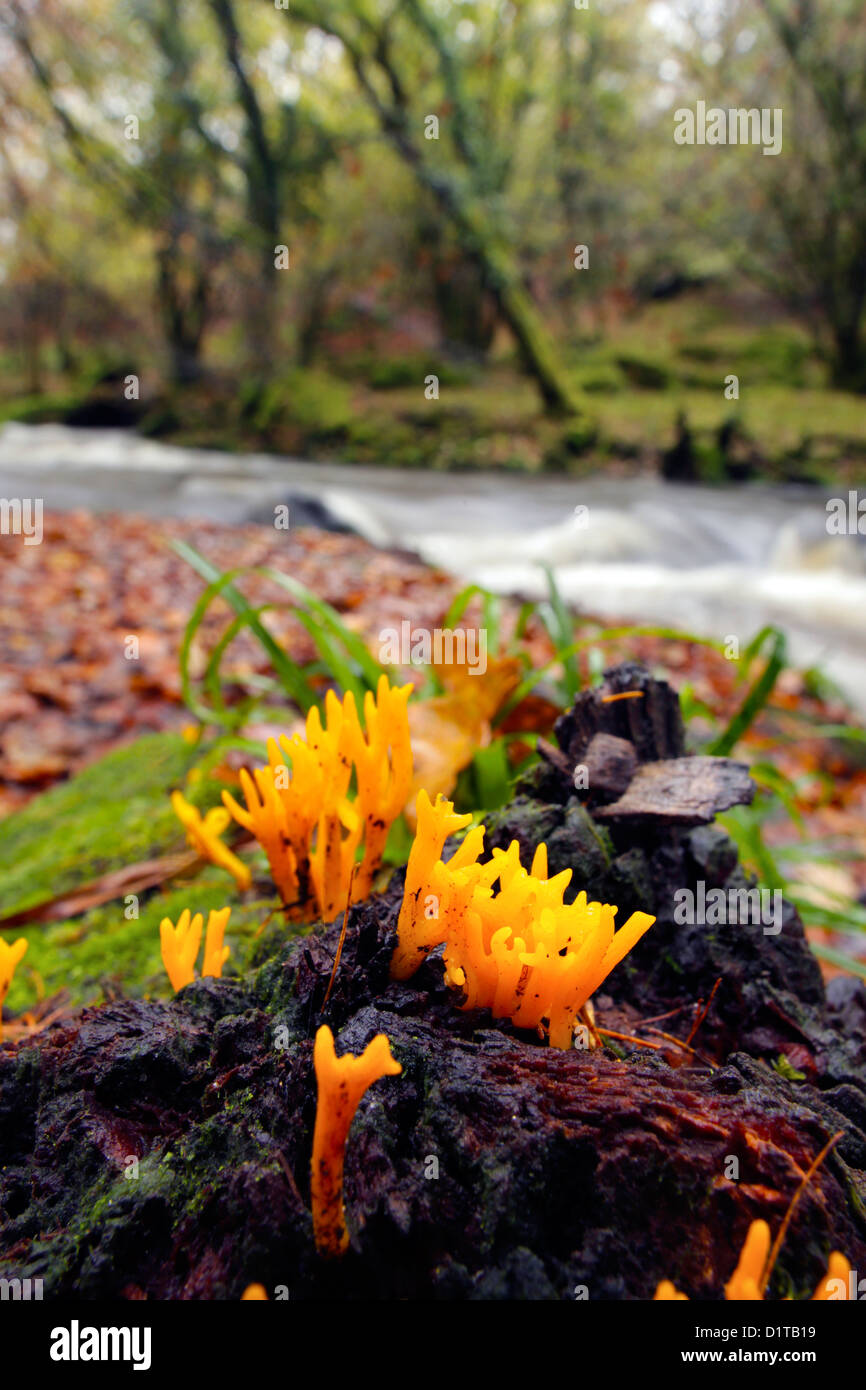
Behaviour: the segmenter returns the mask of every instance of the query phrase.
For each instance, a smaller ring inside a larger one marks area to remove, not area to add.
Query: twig
[[[296,1198],[300,1207],[304,1208],[305,1206],[295,1180],[293,1172],[281,1150],[275,1148],[274,1152],[288,1182],[292,1192]]]
[[[352,870],[347,895],[347,901],[343,916],[343,921],[341,932],[329,982],[322,1008],[326,1009],[339,965],[346,935],[355,875],[358,864],[354,864]]]
[[[655,1050],[661,1050],[661,1044],[654,1043],[647,1040],[640,1039],[630,1035],[621,1034],[621,1033],[599,1028],[597,1031],[600,1036],[607,1037],[635,1044]]]
[[[812,1163],[801,1181],[790,1203],[778,1233],[769,1254],[767,1264],[760,1283],[760,1292],[763,1296],[797,1203],[820,1165],[844,1133],[841,1129],[832,1136]]]
[[[706,1017],[712,1004],[713,1000],[721,982],[722,977],[718,977],[715,982],[710,995],[707,1001],[706,1005],[696,1018],[686,1041],[686,1045],[690,1044],[695,1035]]]
[[[590,1031],[597,1047],[602,1047],[602,1043],[600,1033],[595,1021],[591,1001],[589,1001],[578,1011],[578,1016],[584,1023]]]
[[[693,1055],[697,1055],[696,1050],[686,1042],[664,1031],[652,1028],[646,1029],[649,1031]]]
[[[675,1016],[686,1009],[694,1007],[693,1003],[690,1002],[665,1013],[642,1020],[640,1026],[645,1026],[662,1021]]]

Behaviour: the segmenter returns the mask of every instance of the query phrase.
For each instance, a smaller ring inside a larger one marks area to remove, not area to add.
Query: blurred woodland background
[[[866,342],[866,12],[860,0],[681,0],[646,4],[633,0],[509,0],[226,0],[1,0],[0,10],[0,349],[3,385],[0,419],[123,424],[183,443],[421,466],[583,469],[586,460],[661,458],[672,476],[843,479],[866,457]],[[672,113],[699,100],[724,107],[783,108],[783,153],[767,158],[758,147],[677,146]],[[725,398],[725,377],[739,377],[739,399]],[[439,377],[439,400],[424,396],[429,375]],[[588,267],[575,268],[575,247],[587,247]]]
[[[428,672],[415,758],[436,761],[440,786],[476,813],[504,806],[536,739],[613,660],[636,657],[675,678],[693,750],[747,757],[760,794],[725,819],[745,867],[798,904],[826,968],[866,972],[866,734],[847,703],[865,690],[866,543],[862,534],[829,535],[824,496],[866,480],[866,6],[850,0],[421,0],[0,0],[0,422],[133,427],[148,439],[14,428],[2,430],[3,490],[47,499],[46,546],[9,543],[0,552],[0,870],[3,923],[32,927],[28,975],[19,974],[13,1008],[68,984],[87,1002],[105,975],[105,928],[118,988],[151,987],[164,900],[154,897],[140,921],[119,920],[116,893],[153,861],[176,855],[183,838],[166,793],[181,782],[205,810],[267,735],[336,687],[375,685],[382,629],[480,624],[490,639],[490,672],[471,692]],[[676,110],[709,107],[782,110],[782,150],[675,143]],[[376,526],[356,535],[273,526],[274,507],[291,485],[328,503],[328,473]],[[469,478],[398,474],[397,468],[512,470]],[[203,458],[152,446],[150,439],[233,452]],[[659,486],[655,471],[674,481],[763,483],[745,488]],[[592,496],[593,530],[575,534],[572,509]],[[320,460],[392,465],[393,475],[371,470],[323,469]]]

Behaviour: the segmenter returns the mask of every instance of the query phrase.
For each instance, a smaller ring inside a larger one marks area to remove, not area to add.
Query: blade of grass
[[[515,645],[524,639],[529,621],[537,613],[538,605],[532,601],[525,601],[521,606],[518,615],[513,640],[513,645]]]
[[[259,701],[248,700],[228,711],[222,695],[222,683],[220,673],[223,656],[233,640],[244,627],[249,626],[251,617],[259,618],[262,613],[274,608],[274,604],[264,604],[248,613],[238,613],[218,641],[211,652],[202,682],[204,688],[209,692],[215,713],[213,717],[227,716],[225,722],[231,721],[235,726],[247,717],[248,711]]]
[[[498,596],[490,592],[485,592],[482,602],[482,623],[487,635],[487,646],[491,655],[495,656],[499,653],[501,626],[501,602]]]
[[[297,607],[294,614],[308,632],[330,674],[344,692],[352,691],[358,710],[363,714],[363,704],[365,692],[369,688],[355,674],[350,664],[340,652],[339,647],[326,628],[311,614]]]
[[[453,628],[459,623],[471,601],[476,595],[484,599],[491,596],[490,591],[477,584],[473,583],[466,586],[453,598],[443,620],[443,626],[447,629]]]
[[[372,656],[362,639],[348,628],[332,605],[315,595],[298,581],[266,566],[260,572],[272,579],[288,592],[312,615],[317,618],[329,634],[341,643],[347,654],[359,669],[367,688],[375,692],[380,677],[386,673],[383,666]]]
[[[866,979],[866,963],[828,946],[812,941],[810,945],[813,952],[819,958],[837,966],[842,969]]]
[[[718,756],[727,756],[747,731],[767,702],[786,663],[786,641],[784,633],[780,629],[768,625],[761,629],[750,642],[741,659],[741,669],[745,678],[754,659],[765,646],[770,645],[770,655],[763,670],[750,687],[740,707],[732,717],[722,734],[709,745],[709,753]]]
[[[506,803],[510,794],[510,781],[511,775],[505,740],[496,739],[486,747],[478,749],[474,756],[472,764],[480,809],[489,810],[496,809]]]
[[[604,629],[590,637],[576,642],[539,667],[533,669],[516,688],[509,699],[495,716],[494,725],[499,724],[537,685],[540,678],[566,656],[576,654],[593,645],[612,642],[638,636],[654,636],[670,640],[687,642],[719,651],[723,650],[723,645],[714,639],[705,638],[676,629],[654,626],[638,626],[630,625],[618,628]]]
[[[548,586],[548,598],[552,621],[548,619],[546,625],[557,650],[557,654],[562,663],[564,674],[564,685],[567,698],[570,704],[580,688],[581,682],[577,654],[570,650],[574,636],[575,618],[568,610],[563,600],[556,582],[553,570],[548,564],[543,566]],[[542,610],[542,618],[546,617],[545,610]]]
[[[181,649],[181,676],[185,701],[197,716],[201,717],[190,702],[192,695],[188,665],[192,640],[213,598],[221,594],[237,614],[250,614],[249,626],[269,657],[285,691],[306,714],[316,701],[316,695],[299,666],[291,660],[253,612],[250,604],[234,585],[234,579],[250,570],[243,567],[222,574],[204,557],[191,546],[180,540],[174,540],[171,547],[206,581],[208,586],[196,605],[185,631]]]

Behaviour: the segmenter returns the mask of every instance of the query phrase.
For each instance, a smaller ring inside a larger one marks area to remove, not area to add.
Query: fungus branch
[[[176,993],[195,979],[195,967],[202,936],[203,916],[200,912],[191,917],[190,909],[184,909],[176,925],[168,918],[163,919],[160,925],[161,955],[172,986]],[[211,976],[221,978],[222,968],[230,953],[230,948],[223,945],[224,932],[231,912],[230,907],[209,911],[202,970],[202,977]]]
[[[322,1025],[317,1032],[314,1048],[314,1060],[318,1094],[313,1146],[311,1177],[312,1210],[315,1242],[319,1252],[327,1258],[344,1254],[349,1242],[343,1200],[343,1174],[346,1139],[359,1102],[368,1087],[384,1075],[399,1075],[403,1067],[392,1058],[388,1036],[379,1033],[368,1045],[360,1056],[348,1054],[338,1058],[335,1051],[333,1034],[327,1025]]]
[[[0,938],[0,1040],[2,1040],[2,1008],[17,967],[27,950],[29,944],[25,938],[20,938],[11,944]]]
[[[187,832],[188,843],[204,858],[214,864],[227,870],[234,879],[239,889],[243,891],[250,887],[251,880],[251,870],[219,839],[230,823],[229,813],[223,807],[213,807],[203,818],[197,807],[188,802],[179,791],[174,791],[170,797],[172,807]]]
[[[335,920],[351,889],[351,902],[367,897],[381,864],[388,832],[405,805],[411,781],[412,763],[407,708],[411,685],[393,689],[382,675],[375,699],[369,691],[364,701],[365,735],[351,691],[340,701],[332,690],[326,696],[324,726],[316,706],[307,715],[305,734],[268,740],[268,766],[239,773],[246,806],[242,806],[227,792],[222,793],[226,809],[263,845],[273,878],[290,920]],[[361,844],[364,850],[352,888],[352,874]],[[353,772],[357,789],[354,799],[349,796]]]

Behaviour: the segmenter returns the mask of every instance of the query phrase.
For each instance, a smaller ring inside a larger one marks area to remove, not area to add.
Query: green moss
[[[297,369],[289,373],[281,386],[282,402],[287,418],[311,437],[323,437],[344,432],[352,420],[351,391],[346,384],[323,372]]]
[[[47,901],[116,869],[181,848],[186,840],[170,805],[169,792],[182,784],[199,755],[179,734],[154,734],[116,750],[0,822],[0,919]],[[201,804],[217,801],[219,790],[214,782],[187,794]]]
[[[795,1082],[800,1082],[806,1079],[805,1073],[799,1071],[795,1069],[784,1054],[780,1054],[778,1058],[774,1060],[772,1064],[777,1073],[788,1081]]]
[[[34,925],[15,932],[29,940],[28,952],[18,970],[6,1002],[12,1012],[32,1007],[39,983],[49,997],[64,988],[73,1004],[90,1004],[119,993],[129,997],[171,997],[172,993],[160,956],[159,923],[166,916],[175,921],[185,907],[205,913],[231,904],[232,912],[225,940],[233,952],[225,968],[226,976],[247,968],[248,957],[254,952],[262,926],[273,906],[271,899],[241,903],[233,881],[224,871],[208,865],[194,878],[175,883],[140,899],[138,918],[126,918],[127,907],[122,898],[73,919],[47,926]]]
[[[373,359],[369,364],[366,375],[369,385],[376,390],[391,390],[406,387],[423,387],[427,376],[432,374],[436,376],[440,386],[461,386],[471,383],[478,373],[468,366],[461,366],[443,361],[432,361],[422,356],[412,354],[396,358]]]
[[[207,778],[185,786],[186,775],[202,754],[173,733],[147,736],[111,754],[0,822],[0,901],[6,917],[81,887],[106,874],[185,848],[185,836],[171,808],[168,793],[178,785],[201,807],[217,802],[220,784]],[[259,938],[275,903],[271,898],[243,902],[232,879],[221,869],[208,865],[181,879],[132,897],[124,887],[115,900],[63,921],[22,927],[13,933],[28,939],[28,951],[16,974],[6,1002],[12,1013],[32,1006],[37,996],[67,990],[71,1004],[90,1004],[118,992],[131,996],[172,994],[159,955],[159,923],[165,915],[175,920],[185,907],[204,912],[231,904],[232,913],[226,939],[233,952],[225,973],[247,968],[258,952]],[[287,930],[281,918],[271,921],[269,939],[274,949]]]
[[[89,387],[83,386],[74,390],[34,395],[19,396],[0,405],[0,425],[11,421],[34,424],[63,420],[70,411],[84,403],[88,395]]]
[[[618,355],[615,360],[617,366],[631,385],[644,390],[666,390],[672,383],[672,376],[667,367],[657,360],[630,353]]]

